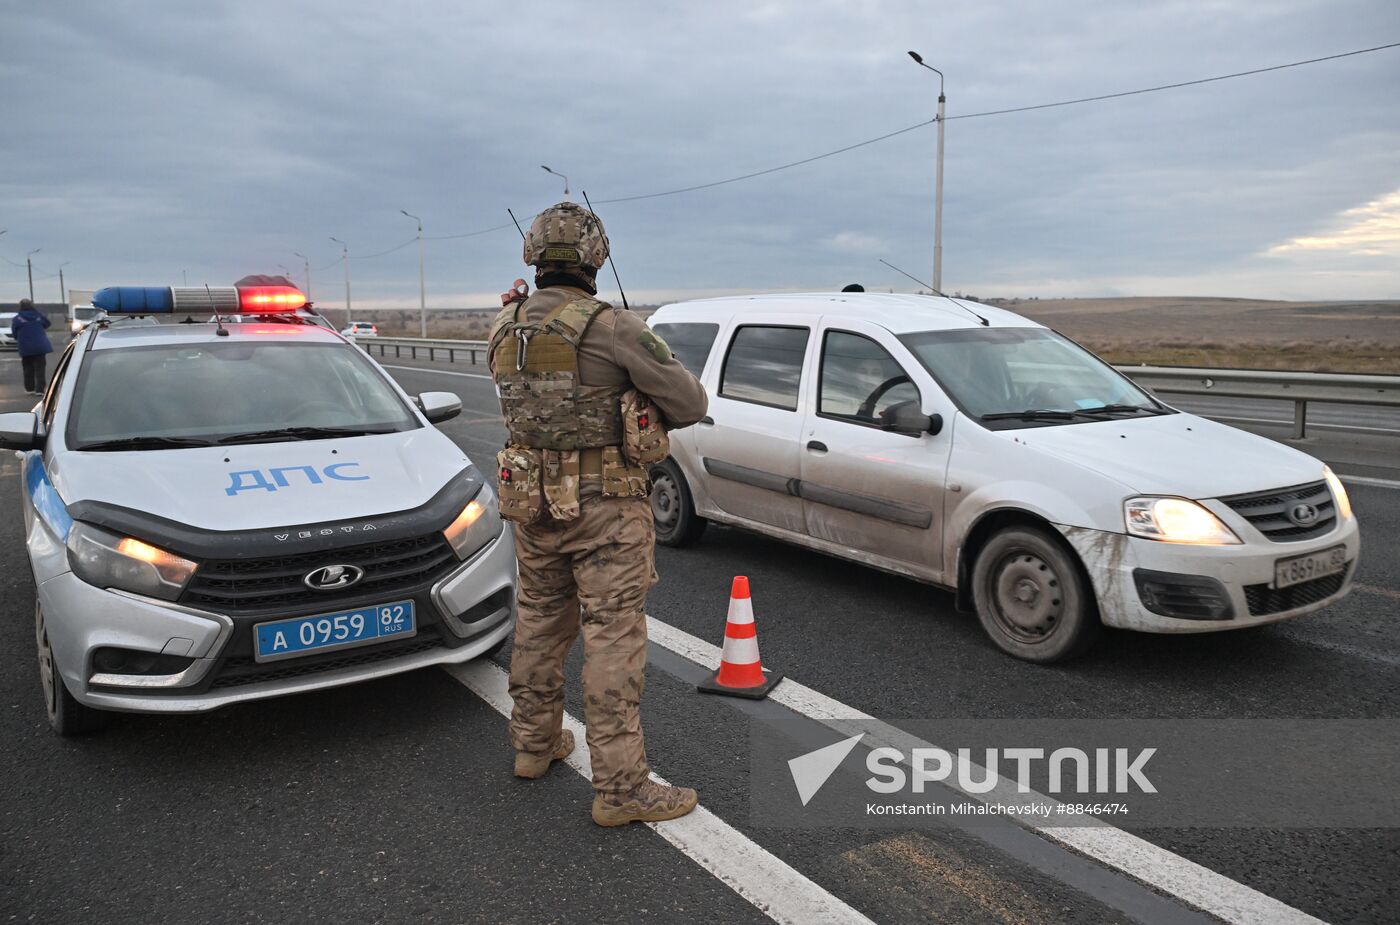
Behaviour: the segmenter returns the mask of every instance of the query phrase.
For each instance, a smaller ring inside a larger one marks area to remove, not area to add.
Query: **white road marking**
[[[713,814],[703,804],[683,818],[661,823],[647,823],[653,830],[774,921],[788,925],[852,923],[875,925],[872,921]],[[508,692],[506,672],[488,659],[480,659],[466,664],[446,667],[447,671],[505,717],[511,714],[512,702]],[[565,762],[591,782],[591,757],[583,724],[566,712],[563,724],[574,733],[576,748]],[[665,784],[663,779],[652,773],[652,779]]]
[[[1322,921],[1275,899],[1135,836],[1110,826],[1054,826],[1028,819],[1017,819],[1022,825],[1075,851],[1234,925],[1318,925]],[[788,678],[775,687],[768,697],[847,736],[857,729],[865,731],[877,745],[891,745],[908,754],[913,747],[930,747],[928,743]],[[721,649],[648,615],[648,639],[712,671],[718,668]],[[1006,795],[1008,803],[1025,799],[1024,793],[1013,799],[1016,784],[1002,777],[991,796]],[[1058,803],[1055,799],[1036,794],[1036,802]],[[986,800],[986,796],[967,792],[968,797]]]
[[[1339,474],[1339,478],[1346,482],[1351,482],[1369,486],[1396,489],[1400,489],[1400,481],[1369,477]]]
[[[427,373],[468,378],[483,379],[490,380],[492,376],[485,374],[464,373],[427,368],[413,367],[407,367],[395,365],[380,364],[386,369],[404,370],[414,372]]]

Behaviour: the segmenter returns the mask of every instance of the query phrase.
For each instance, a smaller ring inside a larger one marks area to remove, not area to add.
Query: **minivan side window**
[[[761,404],[792,411],[797,409],[799,388],[809,332],[806,327],[790,327],[748,325],[737,328],[730,345],[721,378],[719,393],[723,397]]]
[[[664,340],[677,360],[690,372],[697,377],[701,375],[719,329],[718,323],[663,323],[653,326],[654,333]]]
[[[878,426],[887,412],[895,406],[909,402],[920,403],[920,394],[903,367],[878,343],[867,337],[843,331],[831,330],[826,333],[822,349],[818,414],[859,424]]]

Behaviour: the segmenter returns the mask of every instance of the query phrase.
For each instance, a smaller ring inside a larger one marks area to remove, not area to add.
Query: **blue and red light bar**
[[[287,314],[307,305],[306,296],[293,286],[216,287],[123,287],[106,287],[93,294],[92,305],[110,314],[196,313],[213,314]]]

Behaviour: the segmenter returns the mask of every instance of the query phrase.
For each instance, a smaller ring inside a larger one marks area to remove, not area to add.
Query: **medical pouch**
[[[540,450],[518,445],[509,445],[497,453],[498,471],[498,494],[501,517],[516,523],[527,524],[537,519],[543,506],[542,477],[543,469],[542,454]]]
[[[643,467],[660,462],[669,455],[669,438],[663,426],[661,412],[648,397],[635,389],[629,389],[621,397],[621,411],[623,426],[623,450],[627,462]]]

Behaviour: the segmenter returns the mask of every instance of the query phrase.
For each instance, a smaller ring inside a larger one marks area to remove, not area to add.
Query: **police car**
[[[510,527],[501,521],[493,489],[459,448],[433,426],[460,413],[460,401],[448,392],[407,395],[374,361],[336,332],[315,324],[302,293],[289,286],[218,289],[108,287],[93,298],[106,315],[77,336],[58,360],[50,387],[33,412],[0,415],[0,446],[20,451],[26,546],[38,589],[35,622],[40,673],[50,723],[65,736],[95,729],[108,711],[191,713],[239,702],[343,685],[429,665],[462,662],[498,649],[513,631],[516,570]],[[150,318],[181,319],[190,313],[211,315],[209,322],[150,324]]]

